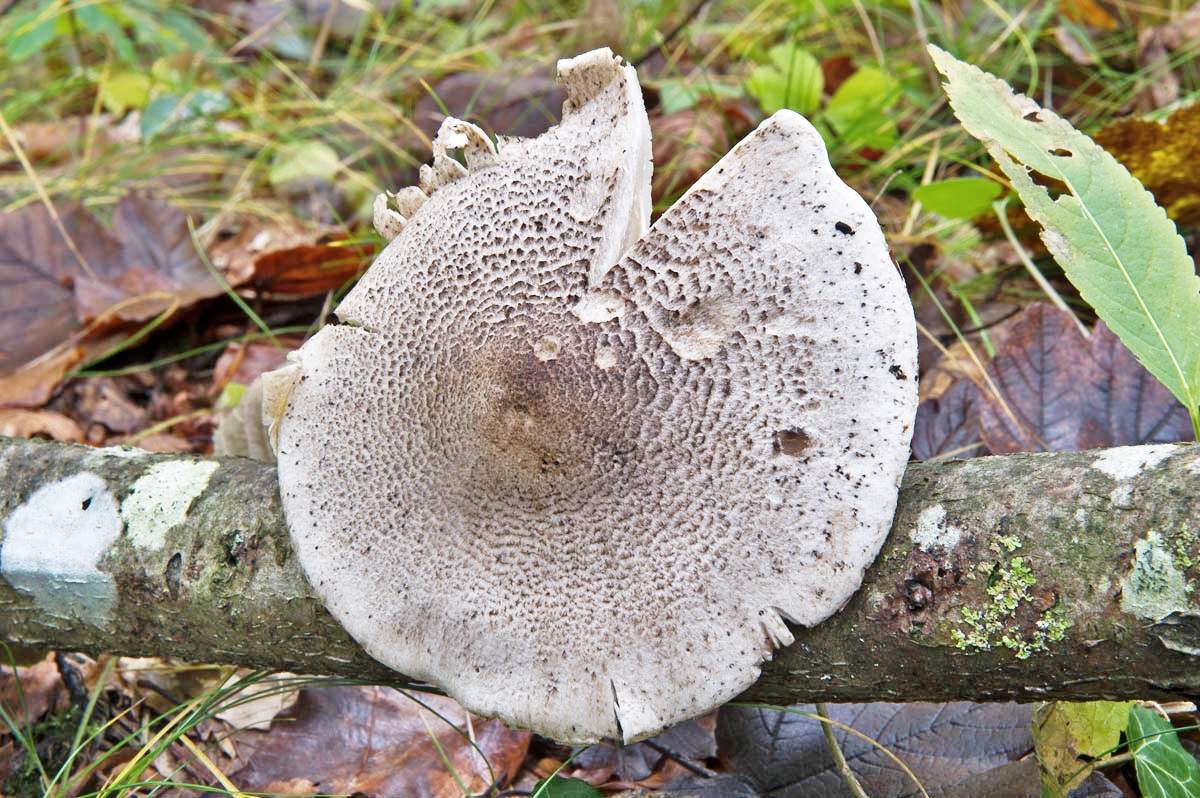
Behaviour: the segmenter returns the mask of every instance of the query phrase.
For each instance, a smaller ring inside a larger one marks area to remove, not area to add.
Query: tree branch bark
[[[893,531],[856,597],[832,619],[811,629],[798,629],[795,644],[777,653],[745,698],[778,703],[863,700],[1195,698],[1200,685],[1200,446],[1183,444],[914,464],[905,475]],[[372,661],[328,615],[307,584],[290,549],[272,466],[238,458],[210,460],[0,438],[0,638],[25,647],[148,655],[395,682],[404,678]]]

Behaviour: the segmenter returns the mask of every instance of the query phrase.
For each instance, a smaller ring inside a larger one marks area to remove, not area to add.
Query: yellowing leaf
[[[1200,224],[1200,141],[1200,102],[1176,110],[1161,122],[1134,118],[1121,119],[1109,124],[1096,134],[1095,140],[1126,167],[1151,192],[1172,218],[1182,225]]]
[[[1109,154],[1061,118],[1022,95],[1017,95],[1002,81],[930,45],[934,63],[948,80],[944,87],[963,128],[982,141],[1018,192],[1030,217],[1042,226],[1042,240],[1081,294],[1139,361],[1186,406],[1196,428],[1200,430],[1200,281],[1182,238],[1150,194]],[[1033,178],[1033,171],[1067,190],[1057,197]]]
[[[150,76],[143,73],[131,71],[121,71],[113,74],[101,86],[101,99],[106,109],[116,114],[121,114],[130,109],[138,109],[144,107],[148,101],[152,82]]]

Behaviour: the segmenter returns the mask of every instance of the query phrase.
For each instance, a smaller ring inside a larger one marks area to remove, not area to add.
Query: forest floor
[[[919,326],[921,404],[912,453],[919,460],[1193,439],[1188,415],[1103,328],[1048,253],[1003,175],[952,114],[924,45],[933,43],[999,76],[1096,139],[1146,186],[1174,220],[1193,257],[1200,257],[1200,52],[1200,5],[1094,0],[1043,2],[587,0],[580,2],[365,2],[361,0],[206,0],[197,3],[93,0],[0,0],[0,434],[209,455],[215,427],[252,381],[316,331],[384,244],[370,225],[375,194],[411,185],[445,114],[470,119],[494,134],[533,136],[555,123],[563,98],[553,79],[555,59],[607,45],[638,67],[652,124],[655,210],[661,211],[768,113],[788,107],[805,114],[823,133],[835,169],[872,205],[908,284]],[[828,796],[849,794],[812,719],[765,708],[730,708],[634,746],[574,751],[490,721],[470,720],[447,698],[175,662],[16,651],[0,683],[7,733],[0,733],[0,792],[6,795],[358,794],[388,796],[527,795],[556,768],[609,794],[638,789],[666,794]],[[835,706],[833,716],[905,757],[930,795],[1030,795],[1030,709],[1010,705],[873,705]],[[880,748],[840,732],[849,759],[873,797],[921,794]],[[1138,796],[1133,766],[1122,759],[1088,782],[1087,795]]]

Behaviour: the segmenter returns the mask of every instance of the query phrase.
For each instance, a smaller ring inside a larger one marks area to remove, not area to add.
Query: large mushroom
[[[859,586],[890,525],[915,413],[915,324],[905,290],[871,210],[831,169],[819,134],[797,113],[778,112],[733,149],[649,229],[649,130],[635,73],[605,49],[560,62],[559,75],[568,95],[561,124],[536,139],[491,141],[476,127],[450,118],[443,124],[420,186],[379,200],[376,220],[394,239],[336,311],[340,323],[327,325],[264,382],[286,516],[302,567],[329,609],[374,658],[410,676],[434,683],[472,709],[566,742],[640,738],[727,701],[752,684],[772,650],[793,640],[788,624],[815,625],[843,606]],[[463,149],[465,168],[447,152]]]

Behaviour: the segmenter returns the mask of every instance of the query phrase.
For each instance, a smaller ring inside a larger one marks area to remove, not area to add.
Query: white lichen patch
[[[1148,445],[1112,448],[1105,451],[1092,463],[1093,467],[1115,480],[1121,481],[1131,479],[1145,471],[1158,465],[1175,451],[1177,447],[1172,444]]]
[[[1192,462],[1188,464],[1187,468],[1190,473],[1200,476],[1200,458],[1195,458]]]
[[[962,529],[947,523],[946,509],[942,505],[938,504],[926,508],[920,513],[914,526],[910,531],[910,536],[914,544],[923,550],[932,551],[936,549],[949,550],[958,545],[962,536]]]
[[[166,533],[173,527],[183,522],[192,503],[206,488],[213,474],[219,467],[219,463],[211,461],[172,460],[157,463],[133,484],[128,497],[121,503],[120,514],[126,525],[128,539],[134,546],[144,549],[159,549],[164,545]]]
[[[41,610],[58,617],[78,617],[99,627],[111,613],[115,598],[115,585],[111,576],[98,569],[100,559],[120,534],[121,520],[115,500],[102,477],[90,472],[82,472],[40,488],[9,516],[4,525],[4,537],[0,549],[0,575],[17,590],[30,595]]]
[[[1173,613],[1190,611],[1188,583],[1185,576],[1176,563],[1176,557],[1169,544],[1157,533],[1153,531],[1135,544],[1135,556],[1132,568],[1121,581],[1122,590],[1121,605],[1123,610],[1142,619],[1157,622]]]

